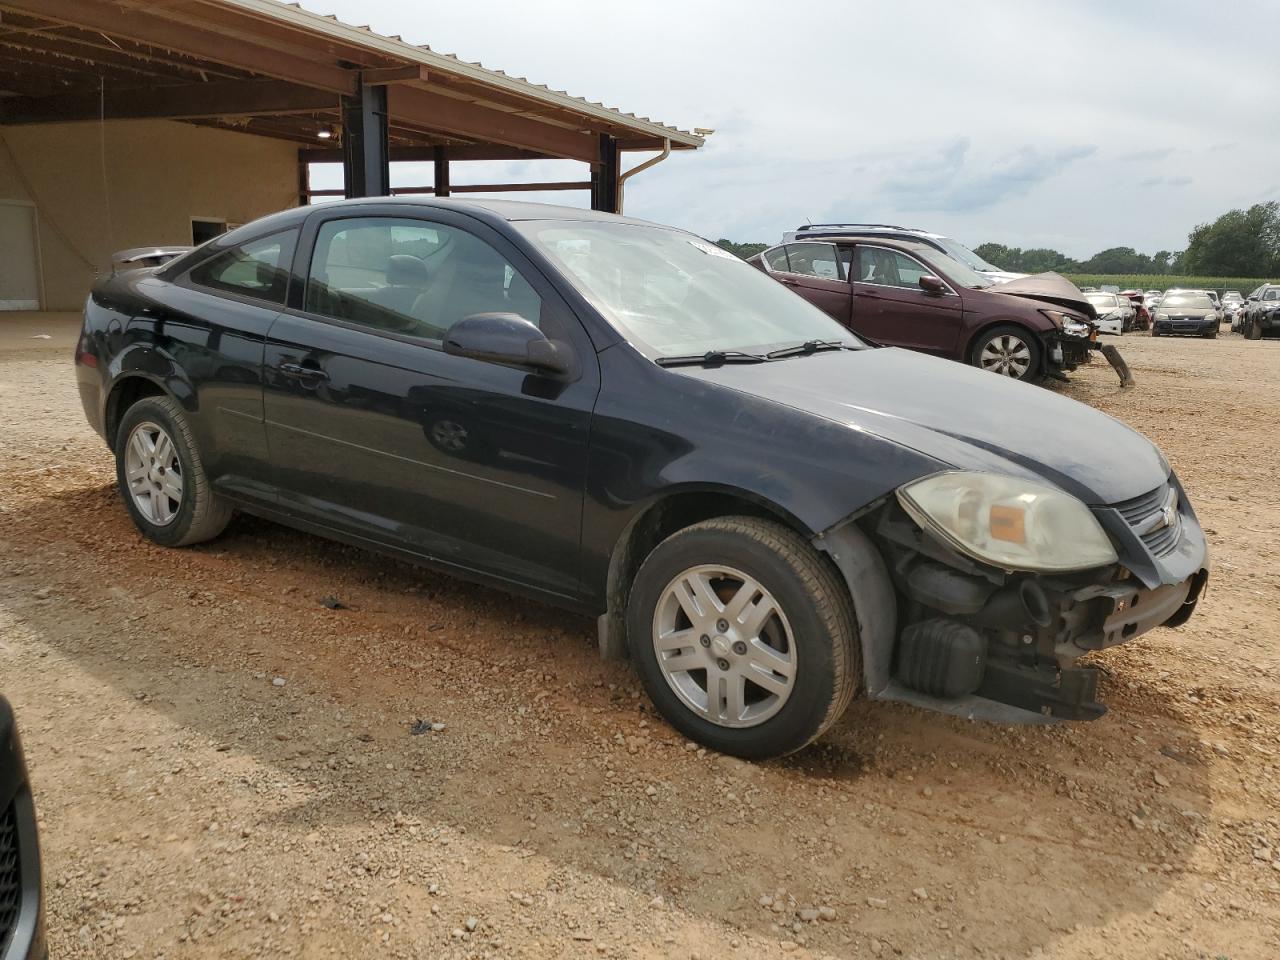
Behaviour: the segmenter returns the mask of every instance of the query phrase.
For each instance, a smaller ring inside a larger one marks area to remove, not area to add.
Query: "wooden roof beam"
[[[424,130],[456,135],[483,142],[531,150],[555,157],[594,162],[598,160],[597,140],[594,136],[550,125],[537,120],[481,106],[409,86],[395,85],[388,88],[388,113],[393,123],[419,127]]]
[[[310,58],[300,56],[242,39],[231,42],[206,28],[150,15],[143,11],[83,0],[0,0],[0,10],[10,10],[77,27],[99,30],[110,36],[119,36],[267,76],[345,94],[355,93],[356,79],[354,72]]]
[[[273,80],[247,80],[129,89],[108,88],[103,98],[96,92],[40,97],[8,98],[0,102],[0,123],[22,124],[95,120],[105,111],[105,119],[173,119],[178,120],[235,116],[265,116],[333,109],[337,99],[332,93]]]

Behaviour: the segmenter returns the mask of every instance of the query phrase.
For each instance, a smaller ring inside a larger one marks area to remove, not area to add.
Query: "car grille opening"
[[[1135,529],[1144,545],[1157,557],[1162,557],[1173,551],[1180,539],[1182,523],[1177,498],[1173,498],[1175,513],[1173,522],[1152,527],[1171,497],[1172,487],[1166,482],[1156,489],[1132,499],[1113,505],[1129,525]]]
[[[15,804],[11,802],[0,815],[0,956],[4,956],[16,928],[22,900],[21,881]]]

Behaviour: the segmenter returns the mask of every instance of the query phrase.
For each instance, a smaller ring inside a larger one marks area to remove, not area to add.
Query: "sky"
[[[706,148],[678,154],[627,182],[626,214],[682,227],[712,239],[772,242],[804,222],[892,222],[944,233],[971,245],[992,241],[1020,247],[1052,247],[1079,259],[1111,246],[1130,246],[1147,253],[1182,250],[1191,228],[1233,208],[1280,198],[1280,60],[1270,39],[1280,35],[1278,0],[1162,0],[1018,0],[832,2],[799,6],[754,0],[647,0],[629,3],[572,0],[448,3],[413,0],[303,0],[304,7],[559,89],[689,130],[712,127]],[[452,182],[584,180],[585,166],[569,161],[530,161],[505,164],[453,164]],[[430,170],[407,164],[393,167],[393,185],[431,182]],[[521,194],[519,198],[587,206],[586,193]],[[340,169],[316,169],[313,186],[341,186]],[[627,153],[624,165],[639,163],[647,155]]]

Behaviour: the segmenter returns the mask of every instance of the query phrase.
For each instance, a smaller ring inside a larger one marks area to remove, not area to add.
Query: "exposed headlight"
[[[936,474],[904,485],[896,492],[901,505],[921,527],[975,559],[1003,569],[1042,572],[1060,572],[1087,569],[1117,562],[1116,551],[1092,512],[1078,499],[1056,488],[1011,477],[982,473],[954,471]]]
[[[1091,328],[1088,323],[1083,317],[1057,310],[1045,309],[1040,311],[1045,316],[1056,326],[1060,328],[1063,332],[1071,335],[1088,337]]]

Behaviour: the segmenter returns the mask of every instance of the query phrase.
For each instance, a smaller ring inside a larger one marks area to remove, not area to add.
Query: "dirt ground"
[[[786,761],[752,766],[691,748],[652,713],[628,665],[600,662],[588,621],[272,525],[242,517],[215,543],[175,552],[142,541],[117,498],[110,455],[84,422],[70,367],[75,322],[43,316],[0,321],[0,687],[17,708],[40,810],[53,957],[377,957],[686,958],[853,957],[1272,958],[1280,955],[1280,598],[1276,585],[1280,437],[1275,420],[1280,341],[1122,338],[1139,386],[1124,393],[1103,363],[1077,373],[1065,392],[1129,422],[1159,443],[1187,486],[1210,538],[1216,569],[1201,610],[1183,630],[1160,630],[1099,657],[1109,714],[1093,724],[1009,729],[932,715],[900,705],[856,703],[820,744]],[[445,725],[415,736],[417,720]]]

